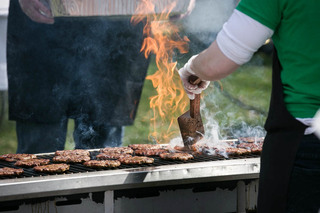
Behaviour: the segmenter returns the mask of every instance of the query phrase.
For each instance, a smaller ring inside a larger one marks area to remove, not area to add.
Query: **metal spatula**
[[[190,110],[189,110],[180,116],[178,118],[178,122],[180,130],[181,135],[183,140],[184,146],[190,148],[192,144],[196,143],[198,141],[203,137],[204,133],[204,128],[200,112],[200,94],[196,94],[194,100],[190,100]],[[195,85],[200,83],[201,81],[202,80],[195,76],[190,76],[189,81],[191,83]]]

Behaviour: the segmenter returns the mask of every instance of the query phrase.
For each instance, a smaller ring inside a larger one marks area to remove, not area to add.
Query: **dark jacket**
[[[114,125],[127,125],[132,124],[139,101],[145,76],[148,68],[148,62],[140,51],[143,38],[142,29],[142,23],[134,27],[130,22],[130,17],[109,17],[55,18],[54,25],[40,24],[32,21],[21,11],[18,0],[10,0],[7,37],[7,58],[9,89],[9,118],[13,120],[30,121],[47,123],[57,122],[65,115],[72,118],[86,116],[97,121]]]

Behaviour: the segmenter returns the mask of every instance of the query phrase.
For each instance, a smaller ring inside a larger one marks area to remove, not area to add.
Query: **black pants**
[[[289,186],[287,212],[290,213],[318,213],[320,209],[320,140],[314,135],[306,135],[301,142],[296,156]]]
[[[68,119],[66,118],[57,123],[52,123],[48,124],[40,123],[23,122],[19,121],[16,122],[16,129],[18,140],[18,144],[17,153],[40,153],[53,152],[57,150],[63,150],[65,145],[67,129]],[[75,149],[87,149],[100,148],[109,146],[113,147],[122,145],[123,126],[111,126],[104,124],[99,124],[81,119],[75,119],[75,127],[73,135],[75,143]]]

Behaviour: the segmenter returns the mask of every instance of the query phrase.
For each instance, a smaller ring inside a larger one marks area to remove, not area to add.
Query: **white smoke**
[[[215,39],[216,35],[230,16],[233,10],[236,6],[237,1],[233,0],[197,0],[195,6],[195,7],[188,17],[185,18],[183,24],[185,31],[192,34],[197,34],[197,38],[201,41],[206,44],[211,43]]]

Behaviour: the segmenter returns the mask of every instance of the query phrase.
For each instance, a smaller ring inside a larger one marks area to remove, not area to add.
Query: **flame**
[[[152,84],[156,91],[157,95],[150,97],[150,107],[153,111],[153,117],[151,118],[152,130],[148,138],[154,140],[158,143],[166,143],[173,137],[178,135],[179,131],[176,119],[184,112],[189,103],[189,99],[187,99],[179,76],[177,72],[176,63],[172,61],[176,50],[183,54],[188,52],[188,43],[189,41],[187,37],[180,37],[179,32],[179,27],[172,22],[169,21],[169,16],[172,10],[177,5],[174,1],[160,13],[156,13],[157,0],[141,0],[134,15],[131,20],[134,25],[140,22],[146,23],[145,24],[143,31],[145,37],[141,49],[147,59],[151,54],[155,54],[155,61],[158,69],[154,74],[147,76],[147,79],[152,81]],[[168,130],[162,130],[162,126],[168,126]]]

